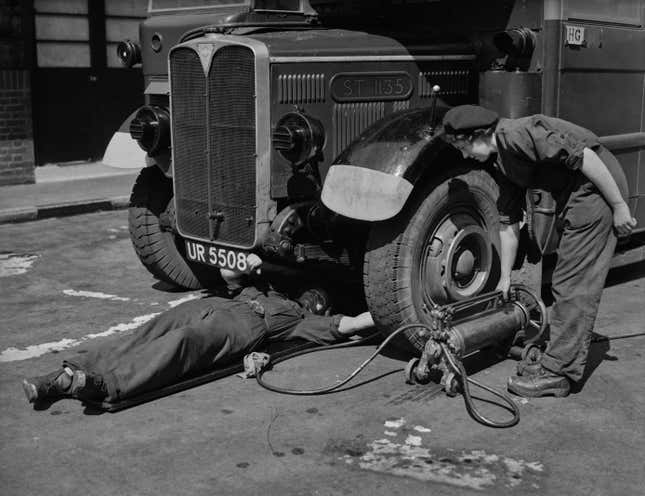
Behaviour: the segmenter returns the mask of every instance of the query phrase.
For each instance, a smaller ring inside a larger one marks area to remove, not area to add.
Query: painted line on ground
[[[99,333],[88,334],[79,338],[73,339],[66,338],[59,341],[45,343],[29,346],[24,349],[20,349],[13,347],[8,348],[0,353],[0,362],[8,362],[19,361],[37,357],[53,351],[60,351],[77,346],[89,340],[104,337],[134,329],[156,317],[160,312],[135,317],[132,321],[126,323],[122,323],[111,327],[107,330]]]
[[[75,296],[87,298],[93,298],[110,300],[115,301],[130,301],[130,298],[98,292],[86,291],[70,289],[63,290],[63,292],[66,296]]]
[[[410,429],[405,427],[406,422],[404,418],[386,420],[384,424],[386,438],[377,439],[366,444],[365,449],[340,457],[346,464],[368,471],[405,477],[426,482],[441,483],[476,490],[482,490],[496,486],[514,489],[523,486],[524,492],[539,490],[545,473],[543,464],[538,461],[527,461],[487,452],[480,449],[459,449],[436,447],[430,448],[424,447],[424,437],[409,434]],[[413,429],[417,432],[427,434],[433,430],[417,424]]]
[[[28,346],[24,349],[20,349],[15,347],[9,347],[0,353],[0,362],[8,362],[19,361],[37,357],[53,351],[62,351],[79,345],[89,340],[109,336],[115,334],[132,330],[151,320],[163,312],[157,312],[135,317],[130,322],[118,324],[109,328],[105,331],[97,333],[91,333],[79,338],[67,338],[57,341]],[[100,292],[80,291],[69,289],[62,292],[69,296],[76,296],[121,301],[128,301],[130,299]],[[168,307],[173,308],[183,303],[204,297],[201,293],[191,293],[176,300],[168,301]]]
[[[27,272],[38,258],[38,255],[28,254],[17,254],[4,252],[6,253],[0,253],[0,277],[8,277],[23,274]]]

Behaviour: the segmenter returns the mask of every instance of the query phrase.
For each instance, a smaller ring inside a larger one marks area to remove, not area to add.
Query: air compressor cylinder
[[[527,314],[520,304],[514,302],[505,304],[497,309],[488,313],[480,314],[471,319],[453,323],[449,331],[449,340],[452,348],[458,356],[462,357],[470,354],[492,345],[501,343],[513,337],[516,333],[527,325],[528,321]]]

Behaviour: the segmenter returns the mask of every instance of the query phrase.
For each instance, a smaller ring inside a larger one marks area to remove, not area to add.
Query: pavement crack
[[[266,441],[270,451],[273,455],[277,456],[281,456],[278,451],[274,450],[274,448],[271,442],[271,431],[274,424],[280,415],[279,409],[273,408],[271,419],[267,427],[266,434]]]

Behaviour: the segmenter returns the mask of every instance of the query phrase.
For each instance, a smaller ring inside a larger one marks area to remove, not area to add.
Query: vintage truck
[[[596,132],[620,159],[630,186],[629,204],[640,225],[630,240],[622,241],[615,263],[628,263],[644,258],[641,243],[645,217],[645,2],[638,0],[526,0],[491,2],[472,0],[358,0],[354,1],[256,0],[245,3],[199,0],[150,0],[149,18],[140,27],[140,44],[128,40],[119,46],[119,55],[126,66],[143,62],[146,104],[126,119],[107,149],[105,162],[120,167],[143,167],[130,198],[130,230],[134,247],[144,266],[159,279],[191,289],[214,284],[217,266],[246,270],[246,254],[255,251],[274,266],[310,275],[322,284],[362,285],[368,308],[385,333],[408,321],[427,321],[431,305],[470,297],[495,287],[499,269],[496,202],[497,186],[488,169],[468,162],[436,136],[437,124],[448,107],[464,103],[479,103],[512,118],[539,112],[571,120]],[[410,336],[410,343],[417,348],[422,344]]]

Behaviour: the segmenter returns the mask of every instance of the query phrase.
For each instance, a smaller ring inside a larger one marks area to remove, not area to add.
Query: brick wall
[[[34,150],[31,115],[31,95],[29,71],[25,70],[13,69],[11,70],[0,70],[0,186],[13,184],[34,183]]]
[[[31,63],[33,47],[32,19],[33,5],[32,0],[0,0],[0,186],[34,182],[34,149],[31,112]]]

